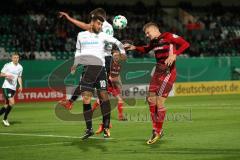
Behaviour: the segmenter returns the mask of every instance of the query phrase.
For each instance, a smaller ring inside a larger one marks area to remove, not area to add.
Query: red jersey
[[[111,64],[110,76],[114,78],[114,77],[118,77],[120,75],[121,65],[119,63],[115,63],[113,60]]]
[[[166,33],[163,33],[157,38],[150,41],[150,44],[149,44],[145,46],[136,46],[136,50],[142,53],[147,53],[151,50],[154,50],[155,54],[155,57],[158,65],[167,67],[164,62],[168,57],[171,51],[170,45],[172,44],[173,46],[172,50],[173,54],[179,55],[189,47],[189,43],[181,37],[177,35],[168,32],[164,32]],[[171,67],[171,69],[175,67],[175,62]]]

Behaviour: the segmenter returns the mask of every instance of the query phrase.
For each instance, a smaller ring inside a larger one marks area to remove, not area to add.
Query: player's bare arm
[[[136,48],[137,47],[128,43],[125,43],[124,46],[125,50],[135,50]]]
[[[70,22],[82,29],[85,30],[90,30],[91,27],[90,24],[88,24],[84,22],[78,20],[69,16],[66,12],[59,12],[59,16],[60,18],[64,17],[65,18]]]
[[[18,91],[21,92],[22,92],[23,87],[22,82],[22,77],[18,77],[19,88]]]
[[[77,65],[73,65],[71,68],[71,74],[75,74],[77,67]]]

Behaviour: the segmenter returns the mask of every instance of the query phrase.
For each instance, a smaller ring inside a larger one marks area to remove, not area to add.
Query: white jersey
[[[108,35],[113,37],[114,33],[114,31],[112,25],[106,21],[104,21],[102,27],[102,32],[106,33]],[[105,46],[105,56],[112,56],[111,52],[112,50],[112,44],[108,43],[106,43]]]
[[[20,64],[15,65],[13,62],[8,62],[10,63],[5,64],[1,71],[1,73],[7,74],[8,75],[12,75],[14,78],[11,80],[9,80],[5,78],[5,80],[2,86],[2,88],[8,88],[14,90],[16,90],[17,84],[17,82],[18,78],[22,76],[23,68]]]
[[[105,52],[106,54],[105,47],[106,43],[109,43],[117,45],[119,49],[121,54],[125,54],[125,51],[123,47],[123,44],[115,38],[110,36],[103,32],[98,33],[98,34],[87,31],[82,31],[84,32],[79,32],[77,39],[76,48],[75,59],[74,64],[76,65],[80,64],[87,65],[96,65],[105,66]]]

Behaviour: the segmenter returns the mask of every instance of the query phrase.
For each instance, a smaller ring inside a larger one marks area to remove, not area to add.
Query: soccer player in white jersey
[[[19,92],[23,91],[22,90],[22,80],[21,75],[22,77],[23,68],[19,63],[19,56],[17,53],[13,53],[11,58],[12,60],[13,61],[6,64],[5,64],[1,71],[0,77],[4,77],[5,79],[3,85],[2,84],[3,93],[5,101],[4,105],[0,110],[0,115],[4,114],[3,120],[3,124],[6,126],[10,126],[9,122],[8,121],[8,116],[12,108],[15,103],[14,98],[14,94],[15,96],[17,85],[17,81],[19,84]]]
[[[102,16],[105,19],[102,26],[102,32],[103,32],[111,36],[113,36],[114,33],[112,25],[107,22],[106,19],[107,18],[106,11],[102,8],[97,8],[90,12],[90,17],[93,17],[94,15],[98,16]],[[106,43],[105,44],[105,66],[107,73],[107,77],[110,77],[110,74],[112,62],[112,44]],[[68,15],[67,13],[63,12],[59,12],[60,17],[64,17],[65,18],[70,22],[74,24],[80,28],[84,30],[89,30],[91,26],[90,23],[86,23],[73,18]],[[68,109],[71,109],[73,105],[73,102],[76,101],[80,94],[80,86],[78,86],[75,90],[73,94],[69,100],[61,100],[60,103],[61,105]],[[99,125],[99,129],[95,132],[98,134],[102,132],[103,132],[103,123],[102,123],[100,124]],[[122,108],[119,104],[118,107],[118,114],[120,115],[124,114],[122,112]],[[121,56],[123,57],[120,57],[119,61],[126,60],[126,56]],[[98,99],[94,104],[95,105],[101,103]],[[76,68],[76,66],[74,66],[72,67],[73,73]],[[113,52],[118,55],[120,54],[116,51]],[[119,120],[125,120],[124,118],[120,118]]]
[[[104,20],[101,31],[111,36],[113,36],[114,33],[112,25],[107,22],[106,19],[106,13],[104,9],[100,8],[97,8],[90,12],[90,17],[96,16],[100,16],[104,18]],[[86,23],[75,19],[69,16],[67,13],[63,12],[59,12],[60,17],[65,17],[66,19],[80,28],[84,30],[90,30],[91,26],[91,24],[90,23]],[[105,43],[105,53],[104,51],[105,57],[105,67],[108,75],[109,75],[112,58],[112,54],[111,53],[112,49],[112,45],[108,43]],[[63,100],[60,102],[65,108],[70,109],[71,109],[74,101],[78,98],[80,94],[80,90],[79,87],[77,87],[74,92],[72,96],[69,100]],[[76,66],[74,66],[73,65],[72,70],[76,70]],[[121,58],[124,59],[124,58],[125,57]]]
[[[104,18],[100,16],[93,16],[91,20],[91,27],[89,31],[84,31],[79,33],[77,38],[76,49],[74,64],[76,66],[80,64],[85,65],[84,69],[80,83],[80,88],[83,101],[83,112],[86,123],[87,128],[85,133],[81,139],[86,139],[94,134],[92,127],[92,115],[91,102],[91,98],[95,89],[97,89],[98,97],[102,103],[100,104],[103,117],[104,135],[105,139],[106,138],[110,137],[110,133],[109,129],[111,108],[109,99],[107,91],[107,79],[105,67],[105,44],[108,43],[115,44],[118,48],[122,56],[126,56],[126,54],[122,43],[115,38],[110,36],[103,32],[101,30],[104,20]]]

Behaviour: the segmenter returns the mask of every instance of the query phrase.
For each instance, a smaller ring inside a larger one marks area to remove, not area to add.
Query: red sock
[[[97,100],[96,100],[92,106],[92,111],[96,110],[98,108],[99,104]]]
[[[156,131],[159,135],[160,133],[161,132],[165,117],[166,113],[166,110],[164,106],[160,107],[158,107],[157,110],[157,119],[156,124],[157,130]]]
[[[118,118],[121,119],[123,118],[123,104],[124,103],[120,102],[118,104]]]
[[[153,103],[149,102],[149,106],[150,114],[152,120],[152,124],[153,130],[156,130],[157,129],[156,124],[157,117],[156,112],[157,106]]]

